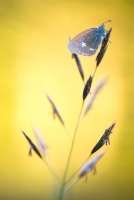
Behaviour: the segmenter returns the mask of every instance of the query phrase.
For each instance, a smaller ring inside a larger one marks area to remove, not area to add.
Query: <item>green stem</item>
[[[80,179],[78,176],[72,183],[71,181],[71,184],[65,189],[63,194],[64,194],[70,190]]]
[[[76,136],[77,129],[79,124],[80,119],[82,110],[83,109],[84,101],[83,101],[79,116],[77,124],[75,129],[73,138],[70,151],[67,162],[65,170],[62,181],[61,186],[59,193],[58,200],[62,200],[63,198],[63,194],[65,186],[66,179],[69,168],[70,161],[73,149]]]
[[[69,133],[64,124],[64,128],[66,132],[70,138],[71,142],[72,140],[72,138]]]

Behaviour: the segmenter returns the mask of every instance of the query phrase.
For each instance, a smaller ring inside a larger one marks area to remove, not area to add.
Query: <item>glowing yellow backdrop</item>
[[[133,129],[134,117],[134,91],[133,87],[134,69],[133,63],[134,63],[133,49],[134,39],[134,25],[133,21],[134,17],[134,2],[130,0],[109,1],[105,0],[72,0],[66,1],[50,0],[41,0],[37,1],[33,0],[0,0],[0,99],[0,136],[0,155],[1,159],[0,168],[0,199],[9,200],[22,200],[20,199],[31,200],[56,199],[50,175],[44,163],[33,153],[33,157],[28,157],[28,143],[19,129],[23,129],[36,144],[32,129],[32,123],[37,125],[41,128],[45,140],[48,146],[51,163],[58,176],[62,177],[70,147],[70,141],[58,119],[54,120],[51,114],[51,107],[46,98],[45,93],[49,94],[59,109],[61,114],[70,133],[73,134],[77,121],[82,101],[82,96],[83,84],[77,69],[75,62],[71,57],[71,53],[67,50],[68,40],[68,34],[71,38],[80,32],[89,28],[96,27],[105,21],[111,19],[114,24],[112,33],[110,39],[111,43],[102,62],[98,68],[94,81],[94,85],[101,76],[109,76],[108,81],[106,85],[98,96],[90,112],[85,118],[79,128],[70,167],[70,174],[76,170],[87,157],[92,148],[106,129],[115,121],[118,121],[111,136],[111,143],[106,154],[97,165],[97,176],[88,175],[88,183],[83,178],[65,197],[65,199],[87,200],[88,199],[97,200],[134,199],[134,192],[133,188],[134,182],[134,141],[134,133]],[[80,57],[86,79],[94,72],[95,66],[95,56],[89,57]],[[107,28],[112,24],[106,24]]]

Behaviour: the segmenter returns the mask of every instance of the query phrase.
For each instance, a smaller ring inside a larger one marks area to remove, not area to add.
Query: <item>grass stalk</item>
[[[68,135],[71,141],[72,141],[72,138],[70,134],[64,124],[64,129],[65,131]]]
[[[94,71],[93,78],[95,75],[97,70],[97,66]]]
[[[63,198],[64,191],[65,187],[66,179],[68,173],[70,161],[71,160],[71,156],[72,154],[75,141],[77,130],[78,128],[81,115],[84,103],[84,102],[83,100],[80,112],[78,119],[78,121],[75,129],[73,138],[70,151],[67,162],[65,170],[61,184],[60,191],[59,192],[58,199],[56,200],[62,200]]]
[[[81,178],[77,177],[73,180],[75,181],[72,181],[70,185],[64,190],[63,195],[69,191],[80,179]]]

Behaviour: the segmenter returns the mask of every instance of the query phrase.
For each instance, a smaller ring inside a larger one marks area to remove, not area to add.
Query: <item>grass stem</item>
[[[63,198],[64,191],[65,187],[66,179],[68,173],[69,167],[70,162],[73,149],[76,136],[77,130],[78,128],[81,115],[84,103],[84,102],[83,100],[80,112],[78,119],[78,120],[74,133],[73,140],[71,146],[70,152],[68,158],[65,170],[62,181],[61,186],[58,197],[58,200],[62,200]]]
[[[91,155],[91,153],[89,157],[88,155],[88,157],[85,161],[77,170],[68,180],[67,183],[69,183],[79,171],[82,167],[89,159]]]

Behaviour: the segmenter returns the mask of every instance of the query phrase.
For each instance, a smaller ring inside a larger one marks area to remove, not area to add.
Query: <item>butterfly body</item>
[[[99,46],[106,34],[106,31],[104,27],[104,24],[102,24],[96,28],[91,28],[82,32],[73,38],[68,45],[68,48],[72,53],[81,55],[86,56],[91,56],[95,54]]]

